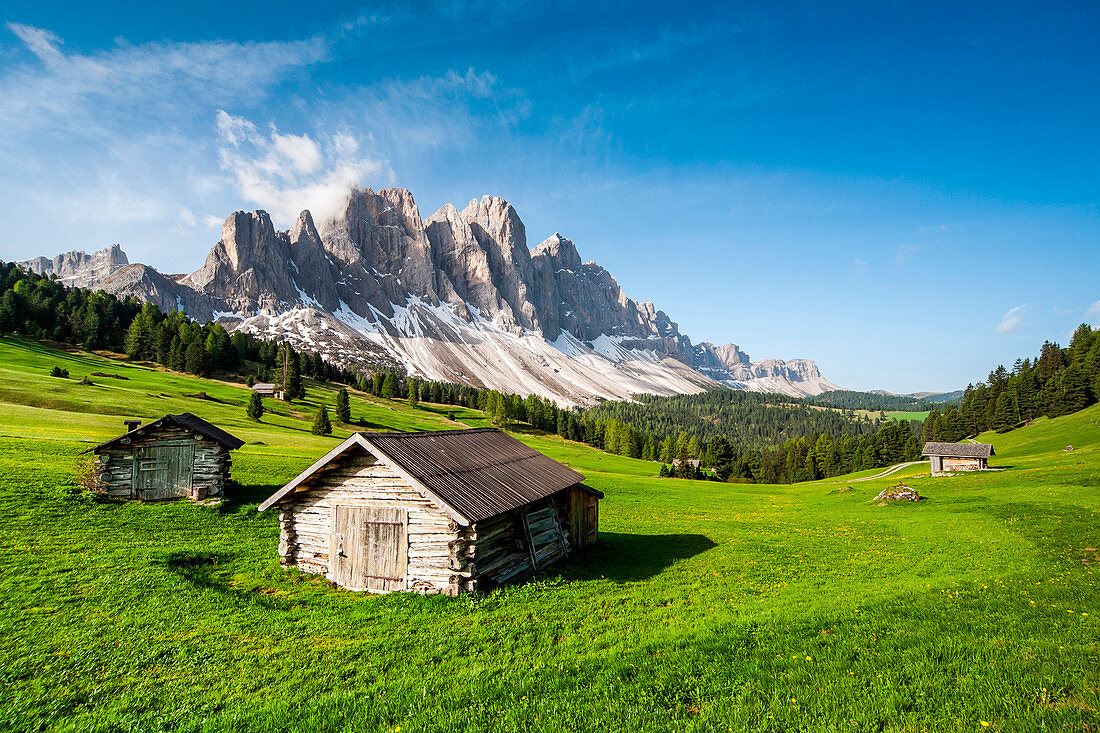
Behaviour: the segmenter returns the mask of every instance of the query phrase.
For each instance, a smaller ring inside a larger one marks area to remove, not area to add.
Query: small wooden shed
[[[409,433],[355,433],[260,505],[261,512],[277,504],[280,510],[280,557],[282,564],[320,575],[345,588],[378,592],[403,591],[452,594],[487,589],[544,568],[598,541],[598,501],[603,494],[580,483],[584,476],[493,428]]]
[[[125,420],[128,432],[88,450],[96,455],[95,469],[98,485],[110,496],[144,500],[187,498],[198,500],[222,496],[229,476],[231,461],[229,451],[240,448],[244,442],[191,413],[166,415],[143,426],[137,421]]]
[[[984,470],[988,467],[987,462],[989,457],[996,454],[991,444],[927,442],[921,455],[930,457],[931,472],[934,474],[943,472]]]
[[[282,394],[282,391],[278,389],[277,385],[273,383],[255,383],[251,388],[251,390],[265,398],[281,398]]]

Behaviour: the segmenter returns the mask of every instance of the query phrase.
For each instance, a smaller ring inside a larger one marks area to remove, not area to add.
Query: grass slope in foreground
[[[1100,407],[990,439],[1006,472],[935,479],[904,473],[929,501],[880,509],[868,501],[897,477],[846,485],[843,479],[788,486],[742,485],[655,479],[653,464],[605,454],[549,436],[519,433],[521,439],[584,472],[608,497],[601,505],[601,545],[584,559],[531,582],[482,597],[367,596],[329,587],[318,578],[284,571],[276,564],[277,516],[255,513],[256,501],[336,442],[308,434],[312,403],[332,397],[330,389],[311,384],[308,399],[257,425],[243,417],[246,389],[81,354],[63,355],[26,342],[0,339],[0,639],[0,727],[16,730],[581,730],[604,731],[1096,729],[1100,664],[1096,574],[1100,499]],[[242,491],[224,505],[99,503],[72,491],[77,452],[118,431],[119,416],[99,414],[101,402],[147,418],[188,408],[250,441],[233,462]],[[378,427],[453,427],[431,411],[356,396],[353,407]],[[39,376],[65,360],[76,378],[90,370],[131,375],[129,382],[81,388]],[[218,401],[183,398],[202,390]]]

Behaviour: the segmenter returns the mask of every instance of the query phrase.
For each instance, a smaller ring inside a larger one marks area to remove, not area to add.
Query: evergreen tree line
[[[810,397],[801,398],[802,404],[838,408],[849,410],[890,411],[903,411],[922,412],[934,409],[936,404],[928,400],[901,395],[882,395],[874,393],[845,390],[834,390]]]
[[[724,435],[717,435],[704,443],[696,437],[683,432],[675,438],[667,436],[660,442],[659,461],[673,463],[672,467],[662,465],[661,476],[752,483],[784,484],[821,479],[867,469],[880,468],[920,458],[922,446],[920,439],[921,421],[904,421],[885,422],[877,432],[835,437],[825,433],[787,440],[773,448],[735,448]],[[698,469],[692,459],[700,460]]]
[[[360,381],[360,389],[381,397],[457,405],[483,410],[493,424],[502,427],[513,421],[525,422],[538,429],[618,455],[676,465],[673,469],[663,468],[664,475],[748,482],[785,483],[818,479],[920,458],[920,422],[858,420],[832,410],[809,409],[796,404],[772,405],[768,402],[788,398],[725,390],[701,395],[664,397],[639,396],[640,403],[605,403],[587,410],[559,408],[552,400],[534,395],[524,397],[498,391],[402,376],[394,371],[378,371]],[[737,445],[717,427],[713,409],[717,407],[733,435],[751,434],[751,440]],[[705,420],[697,410],[683,407],[694,400],[711,410]],[[797,434],[768,445],[767,435]],[[676,424],[680,428],[659,432],[660,426]],[[655,431],[642,428],[648,424],[659,426]],[[748,426],[733,423],[742,419],[749,422]],[[701,467],[697,470],[691,460],[699,460]],[[678,404],[680,411],[665,409]]]
[[[179,311],[164,313],[153,303],[143,304],[135,298],[120,299],[104,292],[66,286],[53,277],[48,278],[27,271],[11,263],[0,263],[0,333],[19,333],[31,337],[126,353],[130,359],[155,362],[174,370],[204,376],[220,372],[267,381],[277,381],[287,392],[288,400],[304,395],[301,376],[308,376],[320,382],[333,381],[354,385],[358,373],[333,366],[316,353],[298,353],[288,344],[262,339],[240,332],[229,334],[219,323],[198,324]],[[247,363],[259,365],[254,375]]]
[[[879,419],[857,419],[852,411],[809,407],[799,398],[726,389],[718,389],[698,394],[661,396],[647,395],[637,396],[634,401],[604,402],[586,411],[597,418],[612,419],[632,425],[635,430],[658,436],[676,436],[683,432],[696,435],[704,442],[722,434],[735,446],[743,448],[761,448],[774,447],[789,439],[807,438],[818,434],[857,436],[878,431],[882,423]]]
[[[1007,431],[1041,416],[1056,417],[1076,412],[1100,400],[1100,330],[1095,330],[1088,324],[1082,324],[1074,331],[1069,347],[1065,348],[1049,341],[1044,342],[1037,358],[1017,359],[1011,371],[1001,365],[989,373],[986,381],[967,386],[958,413],[959,425],[948,434],[974,435],[987,430]],[[935,413],[928,416],[925,423],[932,423],[932,434],[940,435],[938,424],[948,418]]]

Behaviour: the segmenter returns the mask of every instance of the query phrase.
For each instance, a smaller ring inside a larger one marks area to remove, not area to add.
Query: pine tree
[[[128,329],[125,344],[125,350],[128,358],[132,360],[137,360],[142,358],[144,343],[147,337],[143,323],[140,318],[135,318],[131,323]]]
[[[316,416],[311,429],[311,432],[316,435],[328,435],[332,433],[332,428],[327,407],[322,404]]]
[[[300,361],[299,356],[289,344],[284,347],[283,360],[283,382],[284,400],[289,401],[304,397],[304,387],[302,382]]]
[[[997,399],[992,427],[999,432],[1005,432],[1011,429],[1015,423],[1011,399],[1008,392],[1002,392]]]
[[[731,445],[724,435],[717,435],[710,443],[710,451],[713,461],[716,475],[723,482],[728,480],[732,472],[733,454],[733,450]]]
[[[187,347],[184,356],[184,365],[185,371],[192,374],[201,375],[205,372],[205,353],[201,337],[197,335]]]
[[[389,399],[394,397],[397,392],[397,384],[395,375],[391,372],[386,372],[379,391],[381,397]]]
[[[413,378],[408,379],[407,396],[407,402],[410,407],[415,408],[417,407],[419,400],[419,385],[417,380]]]
[[[248,417],[259,422],[265,411],[261,395],[257,392],[252,392],[246,410]]]
[[[939,419],[939,414],[938,410],[934,409],[929,412],[924,421],[923,426],[923,431],[922,435],[924,443],[936,441],[937,430],[937,426]]]
[[[940,424],[941,440],[948,442],[956,442],[965,437],[966,432],[965,427],[958,410],[953,404],[946,409]],[[875,466],[867,466],[868,469]]]
[[[492,424],[496,427],[501,428],[507,424],[507,416],[503,398],[501,394],[495,390],[491,390],[489,394],[486,411]]]
[[[337,419],[340,423],[347,424],[351,423],[350,401],[347,389],[340,389],[337,394],[336,399],[336,413]]]

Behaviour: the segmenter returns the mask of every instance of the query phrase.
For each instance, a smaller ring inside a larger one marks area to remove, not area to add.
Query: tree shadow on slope
[[[599,532],[599,544],[580,555],[574,563],[575,571],[586,577],[601,577],[620,582],[642,581],[657,575],[670,566],[693,557],[717,546],[710,538],[700,534],[662,534],[652,535],[606,532]]]
[[[218,512],[225,514],[235,514],[243,511],[254,510],[256,506],[282,488],[283,484],[241,484],[235,481],[230,481],[226,486],[224,499],[218,506]]]
[[[248,588],[233,586],[230,568],[235,556],[228,553],[212,551],[172,552],[164,559],[164,564],[169,570],[197,587],[211,590],[228,597],[234,598],[245,603],[258,605],[273,610],[287,610],[295,605],[291,599],[275,597],[276,590],[257,586]]]

